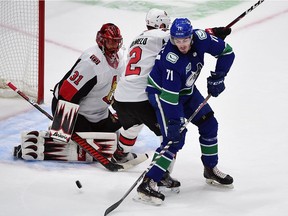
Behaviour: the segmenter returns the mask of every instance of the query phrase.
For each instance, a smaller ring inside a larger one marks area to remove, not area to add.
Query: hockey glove
[[[216,78],[212,76],[211,76],[207,78],[207,82],[208,94],[210,94],[214,97],[216,97],[225,90],[224,77],[220,78]]]
[[[178,144],[182,138],[185,134],[187,130],[186,127],[180,134],[180,130],[183,124],[180,120],[176,120],[172,119],[168,121],[167,134],[167,136],[168,140],[173,142],[173,144]]]
[[[208,28],[204,30],[210,34],[222,39],[223,40],[230,34],[232,30],[230,29],[232,28],[219,27],[216,27],[212,28]]]

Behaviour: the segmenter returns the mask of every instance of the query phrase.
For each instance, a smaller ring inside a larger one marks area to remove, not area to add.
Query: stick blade
[[[120,205],[123,200],[122,198],[121,200],[120,200],[109,207],[107,208],[104,214],[104,216],[108,215],[108,214],[114,210]]]

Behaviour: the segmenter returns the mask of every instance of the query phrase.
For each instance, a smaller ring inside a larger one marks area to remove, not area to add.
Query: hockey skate
[[[127,153],[122,152],[124,151],[116,150],[113,155],[111,159],[111,162],[119,164],[124,164],[128,165],[135,166],[139,164],[148,159],[148,154],[138,154],[129,152]]]
[[[13,155],[15,159],[22,159],[22,152],[21,145],[17,145],[19,146],[15,146],[14,149]]]
[[[169,172],[167,171],[166,171],[163,176],[160,182],[157,182],[157,186],[159,187],[159,191],[164,192],[168,189],[175,193],[179,193],[180,191],[180,189],[181,183],[177,180],[171,177]]]
[[[122,164],[120,163],[125,163],[138,157],[137,156],[135,153],[128,152],[130,153],[124,153],[123,151],[117,150],[116,150],[113,155],[111,159],[111,160],[113,163],[117,163]]]
[[[204,176],[206,179],[206,183],[211,185],[223,187],[230,188],[234,188],[233,183],[233,178],[229,175],[222,172],[216,166],[213,168],[204,167]]]
[[[140,202],[147,204],[156,205],[161,205],[165,198],[165,197],[162,193],[158,191],[157,184],[154,180],[147,177],[144,177],[143,182],[137,187],[138,196],[134,197],[134,200]]]

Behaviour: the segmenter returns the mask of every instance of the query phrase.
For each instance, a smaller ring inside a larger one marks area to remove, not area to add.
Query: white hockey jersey
[[[147,86],[147,79],[148,75],[152,68],[154,64],[155,59],[157,55],[160,51],[164,43],[168,41],[170,35],[168,29],[167,31],[160,29],[155,29],[151,30],[147,30],[145,31],[134,39],[129,48],[125,73],[122,74],[118,83],[114,96],[117,101],[124,102],[138,102],[148,100],[145,90]]]
[[[120,62],[116,70],[108,64],[106,59],[102,52],[97,45],[95,45],[84,52],[79,58],[73,67],[56,86],[54,94],[57,99],[63,99],[70,102],[75,103],[80,105],[79,110],[79,114],[84,115],[90,122],[97,122],[108,117],[110,103],[113,98],[114,92],[120,75],[124,72],[125,66],[125,62],[123,58],[123,50],[118,51],[119,61]]]

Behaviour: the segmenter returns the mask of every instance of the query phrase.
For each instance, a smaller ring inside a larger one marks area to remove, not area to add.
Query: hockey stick
[[[105,157],[98,151],[94,148],[92,148],[90,144],[76,133],[73,133],[71,139],[82,148],[102,165],[106,168],[111,171],[118,171],[130,168],[133,166],[131,165],[121,165],[112,163],[109,159]],[[11,88],[13,90],[19,95],[27,101],[34,107],[42,113],[51,120],[53,120],[53,117],[39,106],[37,103],[32,100],[24,93],[17,88],[13,83],[9,82],[7,82],[7,86]]]
[[[264,2],[264,0],[260,0],[252,6],[247,10],[240,15],[236,18],[230,23],[224,28],[230,28],[232,26],[244,17],[258,6],[263,2]]]
[[[124,200],[142,179],[145,175],[152,167],[156,162],[166,151],[170,146],[172,144],[171,140],[160,152],[151,163],[148,168],[144,171],[134,183],[123,196],[121,199],[106,209],[104,216],[108,215],[111,212],[117,208]],[[211,94],[209,94],[205,99],[198,107],[191,116],[187,120],[181,128],[180,131],[181,133],[193,119],[203,107],[203,106],[207,104],[207,102],[211,96]]]
[[[7,82],[7,86],[9,87],[19,95],[27,101],[33,106],[37,109],[47,117],[51,120],[53,120],[53,117],[39,106],[37,103],[32,100],[24,93],[18,89],[17,88],[15,85],[10,82]]]

